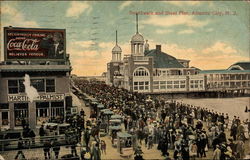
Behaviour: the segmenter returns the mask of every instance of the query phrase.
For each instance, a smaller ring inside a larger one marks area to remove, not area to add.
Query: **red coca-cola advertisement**
[[[21,28],[5,27],[4,30],[5,44],[4,42],[5,55],[5,59],[6,61],[11,60],[63,60],[65,59],[66,51],[66,40],[65,29],[47,29],[25,28]]]

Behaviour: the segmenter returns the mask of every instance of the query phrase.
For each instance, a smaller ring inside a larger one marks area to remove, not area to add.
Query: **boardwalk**
[[[102,159],[111,159],[115,160],[122,159],[126,159],[128,158],[121,157],[118,152],[116,148],[112,147],[111,141],[111,137],[109,136],[105,136],[100,139],[105,141],[107,145],[107,153],[101,155]],[[159,150],[157,150],[157,145],[154,145],[153,148],[148,150],[145,146],[144,140],[142,144],[143,157],[146,159],[164,159],[164,158]],[[40,160],[44,159],[43,148],[38,148],[40,149],[28,149],[23,151],[27,159],[32,160]],[[76,105],[78,102],[79,110],[83,109],[85,112],[87,118],[89,117],[90,113],[90,108],[85,106],[85,105],[83,101],[78,99],[74,94],[73,96],[73,100]],[[1,155],[7,160],[13,160],[17,152],[18,151],[6,151],[4,152],[0,152]],[[71,152],[70,148],[68,147],[61,147],[60,153],[59,156],[60,157],[66,154],[70,154]],[[196,99],[194,100],[185,99],[183,102],[190,102],[190,104],[194,104],[198,105],[203,104],[203,101],[200,101]],[[213,152],[210,148],[207,153],[207,157],[201,158],[196,158],[197,160],[200,159],[204,160],[207,159],[211,159]],[[78,144],[77,149],[77,150],[78,155],[83,147],[79,145]],[[249,151],[248,141],[247,143],[246,141],[245,150],[245,151]],[[169,150],[170,156],[172,159],[173,155],[173,149]],[[227,129],[226,134],[228,138],[229,136],[229,132]],[[50,159],[54,159],[54,155],[52,152],[52,158]]]

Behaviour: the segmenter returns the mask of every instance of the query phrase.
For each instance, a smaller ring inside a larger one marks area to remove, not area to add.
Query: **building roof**
[[[144,40],[143,36],[139,33],[138,32],[132,37],[131,42],[144,42]]]
[[[71,71],[71,69],[72,69],[70,65],[0,65],[0,72],[25,72],[29,71],[30,72],[53,71]]]
[[[190,60],[182,59],[177,59],[178,61],[183,62],[190,62]]]
[[[193,68],[200,71],[202,70],[196,67],[192,66],[189,68]]]
[[[203,70],[198,73],[200,74],[220,74],[235,73],[250,73],[250,70]]]
[[[122,52],[122,50],[120,46],[116,44],[114,48],[113,47],[112,52]]]
[[[236,69],[241,70],[250,70],[250,62],[238,62],[232,65],[227,69],[231,70],[238,70]]]
[[[150,50],[146,52],[145,51],[145,56],[150,56],[154,57],[154,68],[184,68],[184,66],[180,64],[176,58],[172,56],[158,50],[154,49],[153,49],[151,50]]]

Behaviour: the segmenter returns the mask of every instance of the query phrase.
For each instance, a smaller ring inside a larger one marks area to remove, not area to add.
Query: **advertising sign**
[[[4,30],[4,35],[5,41],[4,45],[5,53],[5,59],[6,61],[17,60],[63,60],[65,59],[66,51],[66,43],[65,39],[66,39],[65,29],[46,29],[24,28],[19,28],[5,27]]]
[[[34,99],[36,100],[34,101],[55,101],[64,100],[65,97],[64,94],[42,94],[44,95],[40,95]],[[26,95],[8,95],[8,101],[11,102],[26,102],[30,101],[28,96]]]

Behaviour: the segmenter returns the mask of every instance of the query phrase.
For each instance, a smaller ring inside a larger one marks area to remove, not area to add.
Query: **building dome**
[[[149,56],[154,57],[154,68],[184,68],[184,66],[178,62],[178,60],[174,57],[163,52],[159,49],[154,49],[152,50],[151,50],[147,52],[145,52],[145,56]]]
[[[144,42],[144,39],[142,35],[138,33],[137,33],[132,37],[131,42]]]
[[[112,52],[122,52],[122,51],[121,47],[116,44],[114,48],[113,47]]]

